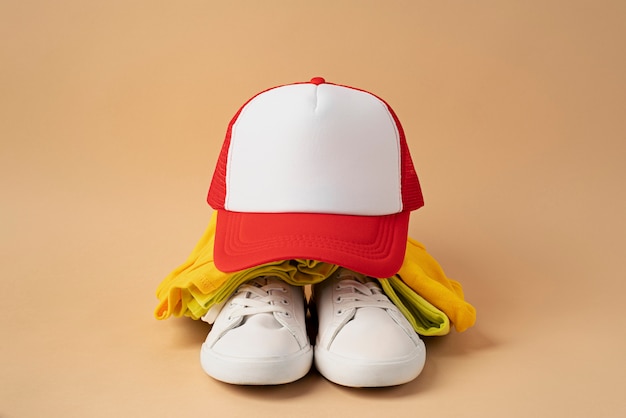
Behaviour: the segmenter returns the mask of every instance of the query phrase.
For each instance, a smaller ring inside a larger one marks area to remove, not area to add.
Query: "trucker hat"
[[[339,265],[372,277],[385,278],[396,274],[404,260],[410,212],[423,206],[423,197],[401,124],[391,107],[376,95],[357,88],[327,82],[320,76],[309,81],[278,86],[260,92],[245,103],[230,122],[209,189],[207,201],[218,212],[213,259],[217,268],[225,272],[233,272],[272,262],[293,259],[310,259]]]

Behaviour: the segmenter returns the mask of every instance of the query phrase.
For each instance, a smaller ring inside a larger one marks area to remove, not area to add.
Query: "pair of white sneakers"
[[[214,324],[201,349],[201,366],[213,378],[227,383],[247,385],[272,385],[292,382],[306,375],[314,362],[318,371],[331,382],[350,387],[379,387],[403,384],[416,378],[424,368],[426,347],[405,317],[383,292],[377,280],[341,268],[329,278],[313,287],[310,307],[312,319],[318,322],[315,348],[311,346],[306,329],[306,304],[303,287],[290,285],[274,277],[268,276],[256,278],[244,284],[222,305],[211,309],[203,319]]]

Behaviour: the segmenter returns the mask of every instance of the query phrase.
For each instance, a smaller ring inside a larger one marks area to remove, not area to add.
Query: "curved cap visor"
[[[406,211],[395,214],[380,216],[365,216],[307,213],[247,213],[218,210],[214,255],[214,261],[217,268],[225,272],[233,272],[272,262],[290,259],[308,259],[340,265],[366,275],[378,278],[387,278],[393,276],[400,268],[404,259],[410,212]]]

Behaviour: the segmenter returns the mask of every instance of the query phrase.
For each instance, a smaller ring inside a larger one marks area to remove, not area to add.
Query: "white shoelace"
[[[364,278],[363,282],[357,279],[357,277],[352,275],[342,275],[336,285],[337,295],[336,302],[342,304],[342,308],[336,313],[341,314],[343,310],[354,308],[375,307],[385,309],[395,309],[395,305],[391,302],[374,279]]]
[[[281,295],[273,292],[277,290],[285,294],[288,292],[285,283],[277,279],[270,277],[258,277],[240,286],[230,299],[213,305],[201,319],[209,324],[213,324],[224,307],[227,303],[232,307],[236,307],[230,313],[229,320],[235,317],[239,317],[267,312],[279,312],[287,316],[291,315],[285,307],[290,302]]]
[[[237,317],[243,317],[263,313],[271,313],[278,312],[287,316],[291,315],[285,306],[289,304],[289,300],[284,297],[288,290],[285,283],[277,279],[269,277],[258,277],[240,286],[228,303],[234,308],[230,313],[230,318]]]

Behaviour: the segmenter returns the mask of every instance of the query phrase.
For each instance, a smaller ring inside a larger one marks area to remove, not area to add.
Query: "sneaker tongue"
[[[268,284],[268,278],[264,276],[260,276],[262,277],[257,277],[250,281],[249,284],[258,288],[260,288]]]
[[[365,306],[355,310],[355,319],[359,319],[358,323],[365,327],[370,327],[375,326],[379,324],[385,324],[388,314],[385,309],[382,309],[378,307],[371,307]],[[367,331],[366,329],[363,329],[363,333]]]
[[[251,326],[257,327],[261,329],[279,329],[283,327],[276,319],[272,313],[258,313],[260,314],[250,315],[245,318],[243,322]]]
[[[342,268],[338,270],[337,278],[342,279],[349,279],[357,281],[364,284],[372,280],[368,277],[360,273],[355,272],[346,268]]]

